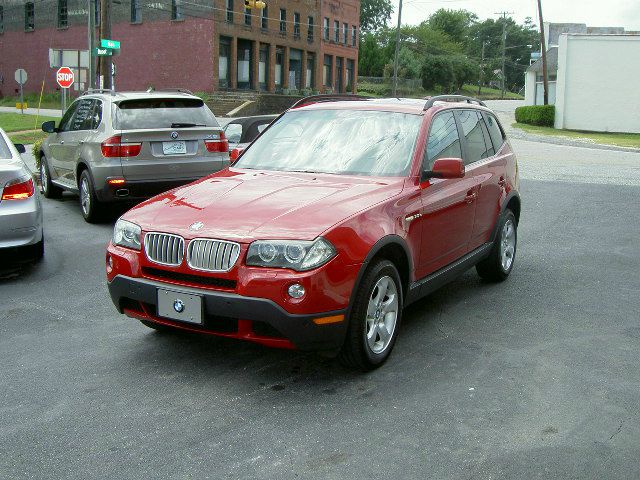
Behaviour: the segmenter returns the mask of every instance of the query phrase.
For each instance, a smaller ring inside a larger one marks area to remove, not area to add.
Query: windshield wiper
[[[203,124],[187,123],[181,122],[171,123],[171,128],[185,128],[200,127],[204,127],[207,126]]]
[[[320,173],[322,172],[307,170],[287,170],[287,172],[300,173],[309,173],[313,174],[316,173]]]

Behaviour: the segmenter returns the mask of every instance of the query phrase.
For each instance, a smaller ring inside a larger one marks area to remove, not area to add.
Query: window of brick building
[[[68,28],[68,9],[67,0],[58,0],[57,7],[57,28]]]
[[[130,19],[131,23],[142,23],[142,12],[140,2],[140,0],[131,0],[131,17]],[[97,1],[96,4],[98,3]]]
[[[259,53],[258,80],[260,90],[266,90],[267,88],[269,68],[269,44],[260,44]]]
[[[340,25],[339,21],[335,20],[334,23],[334,39],[335,43],[339,43],[340,39]]]
[[[355,25],[352,25],[351,32],[351,34],[352,46],[355,47],[357,42],[357,29]]]
[[[344,44],[346,45],[348,42],[348,25],[347,23],[343,23],[343,31],[342,33],[343,37],[342,39]]]
[[[0,34],[4,33],[4,14],[3,7],[4,6],[0,5]]]
[[[294,21],[293,32],[294,38],[300,38],[300,15],[298,12],[294,12]]]
[[[33,31],[35,28],[35,7],[33,2],[27,2],[24,7],[25,13],[25,26],[24,24],[25,31]]]
[[[324,55],[323,72],[323,85],[327,87],[331,87],[332,83],[332,57],[329,55]]]
[[[268,29],[268,8],[266,5],[261,11],[261,28],[264,29]]]
[[[353,90],[354,80],[354,60],[352,59],[347,59],[346,62],[346,91],[347,93],[352,91]]]
[[[244,24],[250,26],[252,17],[251,16],[251,9],[245,7],[244,12]]]
[[[286,33],[286,9],[280,9],[280,18],[279,31],[282,33]]]
[[[276,89],[281,89],[282,85],[282,73],[284,61],[284,47],[276,47],[276,60],[274,72],[275,73],[274,77],[274,81]]]
[[[218,71],[219,79],[219,86],[222,88],[229,88],[229,75],[230,53],[230,49],[231,39],[227,37],[220,37],[219,46],[218,64],[219,72]]]
[[[234,11],[233,0],[226,0],[225,4],[226,6],[226,22],[231,23],[235,22],[234,21]]]
[[[311,89],[315,87],[315,80],[314,76],[315,68],[315,55],[312,53],[308,53],[307,56],[306,75],[305,88],[311,88]]]
[[[172,0],[171,5],[172,5],[171,10],[171,19],[174,20],[181,20],[184,18],[182,8],[181,0]]]
[[[323,36],[324,40],[328,41],[329,39],[329,18],[325,17],[323,21]]]
[[[307,39],[309,42],[313,42],[314,38],[314,20],[313,16],[309,16],[308,19],[308,34]]]

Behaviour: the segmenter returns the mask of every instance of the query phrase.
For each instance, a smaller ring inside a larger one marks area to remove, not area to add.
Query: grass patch
[[[3,128],[6,133],[29,130],[34,130],[40,128],[43,122],[51,120],[59,121],[59,119],[57,118],[45,116],[40,116],[16,113],[8,113],[0,112],[0,128]]]
[[[365,82],[358,82],[358,93],[362,95],[374,97],[387,97],[391,96],[392,84],[377,84]],[[500,99],[501,91],[498,89],[483,87],[480,95],[477,94],[477,86],[471,85],[464,85],[458,94],[476,98],[483,100]],[[423,98],[429,96],[441,95],[443,92],[435,90],[428,91],[421,88],[409,89],[399,85],[398,88],[398,96],[406,98]],[[509,92],[505,92],[505,99],[524,99],[520,95]]]
[[[42,101],[40,108],[49,109],[61,109],[61,95],[58,91],[54,93],[47,93],[43,94]],[[38,104],[40,99],[40,93],[24,93],[24,99],[28,104],[28,108],[38,108]],[[8,96],[0,98],[0,106],[7,106],[14,107],[20,100],[20,95],[16,96]],[[67,100],[67,105],[70,105],[72,99],[68,97]]]
[[[36,131],[34,132],[14,134],[8,134],[10,140],[14,143],[21,143],[27,145],[32,144],[39,140],[46,138],[48,135],[47,133],[40,131]]]
[[[586,139],[594,143],[601,144],[640,148],[640,133],[612,133],[592,132],[569,130],[560,130],[549,127],[536,126],[519,123],[513,123],[512,126],[533,134],[552,136],[573,139]]]

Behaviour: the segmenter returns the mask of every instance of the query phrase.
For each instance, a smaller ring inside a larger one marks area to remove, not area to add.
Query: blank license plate
[[[157,289],[158,307],[158,316],[175,320],[198,324],[202,324],[202,312],[203,306],[202,297],[171,290]]]
[[[171,142],[162,142],[163,154],[167,155],[186,154],[186,141],[173,141]]]

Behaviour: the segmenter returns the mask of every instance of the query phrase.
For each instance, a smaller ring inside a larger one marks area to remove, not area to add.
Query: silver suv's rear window
[[[149,99],[140,99],[124,100],[117,103],[114,122],[114,128],[119,130],[140,129],[173,128],[173,124],[184,124],[181,126],[201,126],[219,127],[218,123],[209,109],[201,99],[151,98]]]
[[[8,159],[12,158],[12,155],[2,136],[0,136],[0,159]]]

